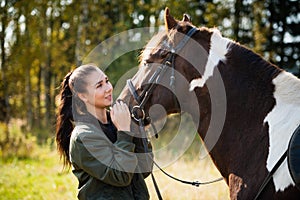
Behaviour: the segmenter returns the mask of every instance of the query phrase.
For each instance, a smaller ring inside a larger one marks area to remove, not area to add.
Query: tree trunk
[[[52,77],[51,70],[52,61],[51,48],[52,41],[51,37],[53,36],[49,35],[47,40],[49,41],[49,46],[47,46],[46,58],[46,62],[44,68],[43,75],[45,91],[44,90],[45,102],[45,106],[46,110],[45,117],[45,123],[46,125],[50,123],[51,119],[51,111],[52,113],[51,104],[51,75]],[[51,31],[52,33],[52,28],[54,27],[51,27]]]
[[[28,8],[28,4],[26,4],[24,8],[25,20],[25,39],[26,37],[25,49],[26,49],[24,53],[26,58],[24,63],[25,67],[25,96],[26,114],[27,124],[26,128],[27,130],[31,130],[33,126],[33,112],[32,107],[33,109],[32,100],[32,95],[31,76],[30,72],[31,64],[31,52],[30,54],[31,48],[31,40],[29,26],[30,28],[29,21],[30,9]]]
[[[9,140],[10,133],[9,132],[8,126],[10,119],[10,112],[9,97],[7,89],[7,79],[6,74],[7,72],[6,59],[5,41],[6,33],[5,35],[8,22],[7,15],[7,11],[8,7],[7,6],[7,2],[4,0],[4,6],[0,8],[2,14],[1,17],[1,30],[0,34],[1,52],[1,60],[0,64],[2,84],[1,85],[3,92],[3,101],[4,107],[1,112],[3,112],[3,117],[6,128],[5,129],[5,137],[4,141],[0,141],[1,147],[2,148]]]
[[[44,37],[45,60],[42,73],[44,88],[45,108],[45,116],[44,121],[46,126],[52,123],[51,118],[52,120],[52,110],[53,110],[51,106],[52,105],[51,100],[51,82],[52,74],[51,70],[52,64],[52,58],[53,30],[54,26],[53,13],[53,9],[51,9],[51,13],[47,16],[46,14],[47,10],[46,8],[44,13],[45,17],[45,23],[47,27],[45,29]]]
[[[81,3],[80,8],[79,22],[77,28],[76,40],[75,51],[75,62],[77,67],[80,66],[83,60],[83,56],[81,50],[82,52],[82,48],[81,44],[82,38],[84,39],[83,33],[86,27],[86,25],[88,18],[88,11],[89,13],[88,7],[88,3],[85,1]]]
[[[234,35],[235,38],[233,38],[237,41],[239,41],[240,37],[239,38],[240,24],[240,12],[243,4],[243,0],[236,0],[235,4],[234,19],[233,29]]]
[[[37,88],[36,97],[37,101],[36,114],[35,119],[36,117],[35,123],[35,127],[36,125],[39,129],[42,128],[41,117],[41,88],[42,72],[42,67],[43,66],[39,65],[38,74]]]

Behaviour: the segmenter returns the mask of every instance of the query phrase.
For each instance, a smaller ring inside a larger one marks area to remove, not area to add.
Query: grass
[[[183,200],[187,199],[192,200],[196,200],[200,199],[207,200],[224,200],[229,199],[229,195],[226,183],[222,181],[206,185],[201,185],[198,187],[181,183],[174,180],[168,177],[158,170],[155,170],[154,175],[158,185],[160,189],[161,194],[164,200]],[[189,181],[197,181],[201,182],[210,181],[216,179],[220,177],[220,173],[216,170],[209,157],[204,160],[193,160],[187,159],[187,160],[183,157],[177,161],[173,164],[163,169],[177,178]],[[149,190],[151,194],[151,199],[157,199],[157,197],[153,184],[151,177],[148,177],[146,180]]]
[[[62,164],[52,142],[49,142],[42,147],[36,144],[36,141],[30,138],[25,138],[24,148],[13,151],[6,157],[0,152],[0,200],[50,200],[54,199],[65,200],[69,200],[76,199],[78,182],[71,170],[67,171],[63,171]],[[194,138],[195,134],[189,135],[195,131],[187,120],[183,121],[187,130],[180,130],[175,136],[173,131],[178,129],[179,119],[175,117],[164,125],[167,129],[162,129],[159,133],[159,139],[152,139],[155,159],[159,164],[164,163],[162,166],[164,170],[176,177],[184,180],[205,182],[213,180],[220,177],[220,173],[218,172],[208,156],[200,160],[201,144],[199,137]],[[219,182],[207,185],[201,185],[197,187],[181,183],[169,178],[156,168],[154,168],[154,174],[164,200],[181,200],[185,199],[194,200],[202,199],[209,200],[229,199],[229,195],[227,186],[224,181]],[[150,200],[156,200],[157,196],[153,184],[151,177],[149,176],[146,181],[150,194]],[[183,149],[185,154],[181,155]],[[169,144],[174,144],[171,148]],[[1,159],[3,155],[5,160]]]
[[[183,180],[190,181],[208,182],[220,178],[221,176],[219,172],[214,165],[209,156],[204,156],[200,154],[201,144],[200,140],[197,136],[188,149],[184,153],[182,156],[178,156],[177,152],[172,149],[162,155],[154,155],[157,163],[163,163],[163,170],[175,177]],[[187,199],[192,200],[197,200],[201,199],[206,200],[224,200],[229,199],[229,190],[224,180],[214,183],[205,185],[201,185],[198,187],[181,183],[170,178],[164,174],[156,167],[154,167],[154,175],[159,187],[164,200],[183,200]],[[150,191],[151,199],[157,199],[157,197],[151,177],[147,177],[146,182]],[[154,147],[158,148],[154,141]],[[163,138],[164,141],[167,138]],[[170,160],[171,162],[165,161]]]
[[[71,171],[65,173],[62,169],[62,165],[55,150],[54,151],[46,147],[37,149],[32,159],[22,159],[12,158],[8,160],[0,162],[0,200],[51,200],[53,199],[66,200],[76,199],[77,187],[77,180]],[[172,199],[203,199],[207,200],[220,199],[228,199],[228,192],[227,187],[224,181],[207,185],[196,187],[177,182],[169,178],[155,168],[154,175],[160,188],[161,194],[165,200]],[[167,172],[179,178],[190,180],[208,181],[220,177],[219,173],[215,168],[208,157],[203,160],[191,159],[189,155],[183,155],[181,158],[169,166],[164,168]],[[146,180],[152,200],[157,199],[153,184],[150,175]]]
[[[0,199],[7,200],[50,200],[54,199],[65,200],[76,199],[77,179],[69,172],[62,172],[62,165],[59,161],[57,153],[49,148],[41,148],[35,154],[33,158],[27,159],[9,158],[11,159],[5,161],[1,160],[0,165],[1,170],[0,179]]]
[[[154,151],[154,158],[157,163],[162,163],[163,169],[174,177],[189,181],[193,181],[206,182],[220,178],[221,176],[212,162],[209,156],[205,156],[206,152],[198,135],[197,135],[191,119],[189,116],[175,115],[168,118],[172,120],[167,120],[159,133],[159,139],[152,138],[152,143]],[[222,181],[206,185],[201,185],[198,187],[181,183],[174,180],[168,177],[156,168],[154,168],[154,175],[160,188],[161,193],[164,200],[186,200],[184,199],[195,200],[201,199],[208,200],[224,200],[229,199],[229,192],[225,181]],[[158,199],[150,176],[146,180],[151,195],[151,199]],[[179,128],[179,123],[184,124],[183,128]],[[159,128],[159,123],[156,128]]]

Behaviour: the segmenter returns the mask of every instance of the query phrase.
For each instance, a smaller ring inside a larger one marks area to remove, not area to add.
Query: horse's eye
[[[183,30],[183,26],[182,28],[181,26],[177,28],[177,30],[178,32],[182,32]]]
[[[144,60],[143,63],[144,66],[149,67],[151,63],[153,63],[154,62],[152,57],[150,55],[150,57]]]
[[[162,48],[158,50],[160,51],[157,52],[157,56],[159,59],[164,58],[168,55],[169,51],[169,49]]]

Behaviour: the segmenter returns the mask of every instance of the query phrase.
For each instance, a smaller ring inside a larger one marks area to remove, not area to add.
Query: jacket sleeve
[[[120,131],[117,134],[117,140],[114,144],[109,141],[108,138],[104,137],[104,134],[99,134],[99,130],[94,130],[89,127],[84,127],[82,126],[78,129],[74,129],[74,131],[78,131],[79,134],[71,140],[70,148],[70,152],[71,162],[92,176],[108,184],[116,186],[126,186],[130,184],[137,164],[137,158],[134,152],[135,145],[132,142],[132,138],[128,133]]]

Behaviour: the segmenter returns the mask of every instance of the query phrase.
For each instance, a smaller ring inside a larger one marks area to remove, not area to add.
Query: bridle
[[[198,30],[197,28],[193,27],[188,32],[176,47],[171,47],[169,50],[169,54],[162,63],[156,70],[150,78],[147,84],[140,95],[138,93],[131,80],[132,79],[127,79],[127,83],[129,90],[137,104],[137,105],[133,106],[131,110],[131,116],[139,125],[140,132],[143,138],[143,143],[146,153],[148,150],[147,137],[145,133],[144,128],[145,123],[149,123],[152,127],[155,133],[156,138],[158,135],[156,129],[148,115],[146,118],[146,114],[144,110],[144,106],[149,99],[155,87],[159,84],[161,79],[166,72],[167,68],[171,67],[170,86],[172,90],[174,102],[178,104],[175,94],[175,56],[180,52],[190,39]],[[199,185],[203,185],[213,183],[224,179],[222,177],[215,180],[206,182],[192,181],[187,181],[179,179],[171,175],[166,172],[150,157],[151,160],[164,174],[173,179],[180,182],[198,187]],[[154,177],[151,172],[151,175],[154,185],[156,191],[159,199],[162,199],[158,186]]]
[[[131,110],[131,114],[133,119],[138,122],[143,124],[145,120],[150,121],[150,116],[149,118],[148,116],[146,120],[146,115],[144,109],[144,107],[149,98],[152,93],[153,89],[159,84],[161,78],[162,78],[166,71],[168,67],[171,67],[170,86],[173,92],[174,95],[175,93],[175,67],[174,63],[176,54],[178,54],[181,49],[185,46],[193,34],[194,35],[197,31],[198,29],[193,27],[193,28],[188,31],[188,32],[176,47],[171,47],[169,51],[169,55],[165,58],[161,65],[157,68],[153,75],[150,78],[146,86],[140,95],[138,95],[138,93],[131,80],[132,79],[127,79],[127,84],[132,95],[138,105],[133,106]],[[177,102],[176,97],[174,97],[176,103]]]

